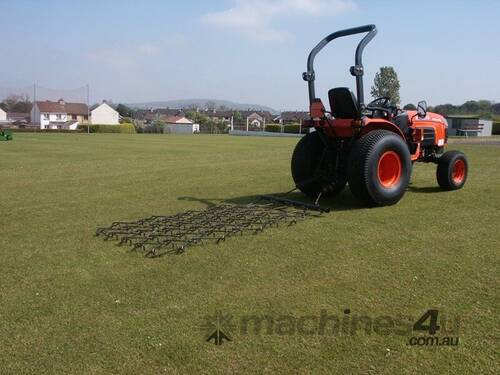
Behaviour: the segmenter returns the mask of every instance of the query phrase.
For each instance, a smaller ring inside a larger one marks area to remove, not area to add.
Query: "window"
[[[45,120],[49,120],[49,114],[48,113],[44,113],[43,115],[43,119]]]
[[[62,115],[60,114],[56,114],[56,120],[62,120]]]

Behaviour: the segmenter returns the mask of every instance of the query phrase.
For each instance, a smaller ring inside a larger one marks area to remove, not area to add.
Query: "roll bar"
[[[374,37],[377,32],[376,26],[372,24],[338,31],[329,35],[322,40],[313,48],[308,57],[307,64],[307,71],[303,73],[303,79],[308,82],[309,98],[311,104],[316,99],[315,92],[315,83],[314,60],[317,54],[329,43],[338,38],[351,35],[368,32],[368,33],[359,43],[356,49],[355,56],[355,65],[350,68],[350,74],[356,77],[356,82],[357,98],[361,109],[364,105],[363,80],[364,69],[362,63],[362,54],[365,47]]]

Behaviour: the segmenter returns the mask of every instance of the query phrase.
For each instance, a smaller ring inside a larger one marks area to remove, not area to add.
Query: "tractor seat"
[[[341,119],[357,119],[361,118],[361,112],[358,101],[355,96],[348,88],[344,87],[332,88],[334,89],[329,90],[328,94],[331,108],[331,112],[334,118]]]
[[[409,121],[407,112],[402,112],[402,113],[394,117],[393,120],[394,124],[396,124],[405,135],[408,133],[409,127]]]

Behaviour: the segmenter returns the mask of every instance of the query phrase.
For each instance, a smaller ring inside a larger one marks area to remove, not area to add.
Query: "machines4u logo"
[[[231,335],[232,336],[231,332],[234,327],[232,320],[232,316],[229,314],[224,314],[220,311],[216,311],[214,315],[208,315],[204,316],[204,321],[200,327],[200,328],[204,333],[206,342],[212,342],[216,345],[222,345],[226,341],[232,341]]]

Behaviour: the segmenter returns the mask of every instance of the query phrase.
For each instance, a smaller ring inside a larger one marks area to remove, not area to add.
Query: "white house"
[[[92,124],[113,125],[119,125],[119,113],[106,103],[105,102],[100,105],[91,111],[91,120]]]
[[[5,122],[7,122],[7,114],[1,107],[0,109],[0,123]]]
[[[190,120],[185,117],[181,116],[168,116],[165,120],[166,124],[164,128],[164,133],[177,133],[188,134],[199,133],[199,124],[195,124]]]
[[[30,115],[32,123],[39,124],[41,129],[65,129],[76,130],[78,125],[84,123],[88,123],[88,106],[83,103],[69,103],[61,99],[56,102],[50,101],[39,101],[35,102]]]

